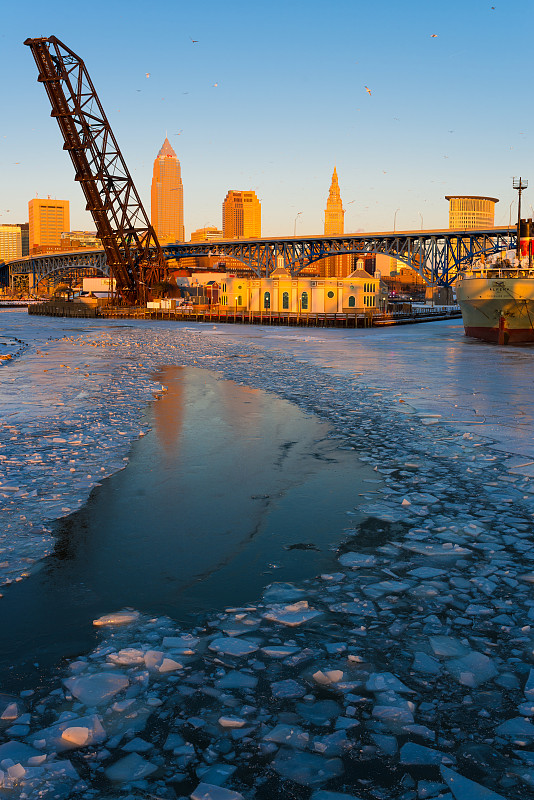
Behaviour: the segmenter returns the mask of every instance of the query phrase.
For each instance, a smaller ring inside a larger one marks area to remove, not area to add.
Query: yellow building
[[[261,205],[254,191],[241,191],[229,190],[222,206],[223,234],[223,239],[248,238],[261,238]]]
[[[183,194],[183,188],[180,163],[167,137],[164,142],[154,162],[151,189],[151,223],[161,245],[185,240]]]
[[[381,287],[379,278],[371,276],[364,269],[357,269],[344,279],[308,277],[292,277],[289,271],[282,267],[277,267],[269,278],[245,278],[227,274],[221,278],[221,306],[240,311],[271,312],[316,313],[357,313],[378,311]]]
[[[36,250],[40,252],[46,252],[49,247],[52,252],[59,250],[61,245],[61,233],[70,230],[70,218],[69,201],[51,199],[43,199],[35,198],[29,201],[29,240],[30,254]]]
[[[22,257],[22,247],[21,230],[20,226],[12,225],[0,225],[0,263],[6,261]]]
[[[449,201],[449,228],[458,230],[467,229],[482,229],[494,226],[495,203],[500,202],[495,198],[479,196],[446,196],[445,199]]]

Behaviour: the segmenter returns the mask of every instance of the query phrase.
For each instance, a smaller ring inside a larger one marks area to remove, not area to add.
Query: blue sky
[[[478,194],[498,197],[496,224],[508,224],[514,174],[532,179],[524,198],[526,215],[534,204],[532,70],[529,48],[534,16],[533,0],[450,0],[446,4],[422,0],[364,2],[360,0],[242,2],[205,0],[197,3],[97,1],[88,4],[30,0],[22,6],[11,3],[4,9],[0,41],[3,116],[0,131],[0,224],[27,220],[27,201],[37,195],[71,200],[71,228],[94,229],[59,133],[29,49],[22,44],[27,37],[56,35],[84,60],[148,213],[152,164],[167,132],[182,165],[186,234],[207,224],[221,226],[221,205],[228,189],[254,189],[262,202],[263,235],[292,235],[298,211],[297,233],[321,233],[332,169],[337,165],[347,231],[392,229],[395,209],[397,230],[430,227],[447,226],[447,194]]]

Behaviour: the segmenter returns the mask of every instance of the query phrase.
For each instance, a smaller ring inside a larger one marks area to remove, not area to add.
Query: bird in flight
[[[366,91],[369,95],[370,97],[371,95],[372,94],[370,89],[368,89],[370,88],[366,86],[364,87]]]
[[[192,43],[197,43],[200,41],[198,40],[194,40],[194,39],[190,37]]]
[[[215,83],[214,82],[213,87],[218,87],[218,83]]]
[[[431,34],[431,38],[437,38],[438,35],[436,34]]]
[[[150,74],[148,71],[146,74],[146,78],[150,78]]]

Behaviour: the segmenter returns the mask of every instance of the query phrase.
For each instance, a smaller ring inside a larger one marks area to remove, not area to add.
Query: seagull
[[[370,88],[366,86],[364,87],[366,91],[369,95],[370,97],[371,95],[371,90],[369,89]]]
[[[146,78],[150,78],[150,74],[148,71],[146,74]]]
[[[215,83],[214,82],[213,87],[218,87],[218,83]]]
[[[175,135],[181,135],[183,131],[183,128],[181,131],[174,134]]]
[[[431,34],[431,38],[437,38],[438,35],[436,34]]]
[[[198,43],[199,41],[200,40],[195,40],[190,37],[192,43]]]

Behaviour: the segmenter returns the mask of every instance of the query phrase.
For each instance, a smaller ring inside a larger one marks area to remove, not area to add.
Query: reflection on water
[[[92,620],[100,614],[128,606],[188,622],[199,612],[255,601],[265,585],[275,580],[297,581],[335,567],[331,546],[339,541],[347,518],[345,512],[354,507],[363,477],[376,476],[358,463],[353,453],[337,450],[333,442],[325,438],[329,428],[278,397],[221,380],[208,371],[191,368],[167,367],[156,375],[169,389],[152,407],[153,432],[135,443],[129,465],[96,488],[85,507],[58,524],[56,552],[33,577],[10,588],[3,600],[1,671],[13,663],[12,682],[25,678],[28,662],[55,663],[59,657],[87,651],[93,644]]]

